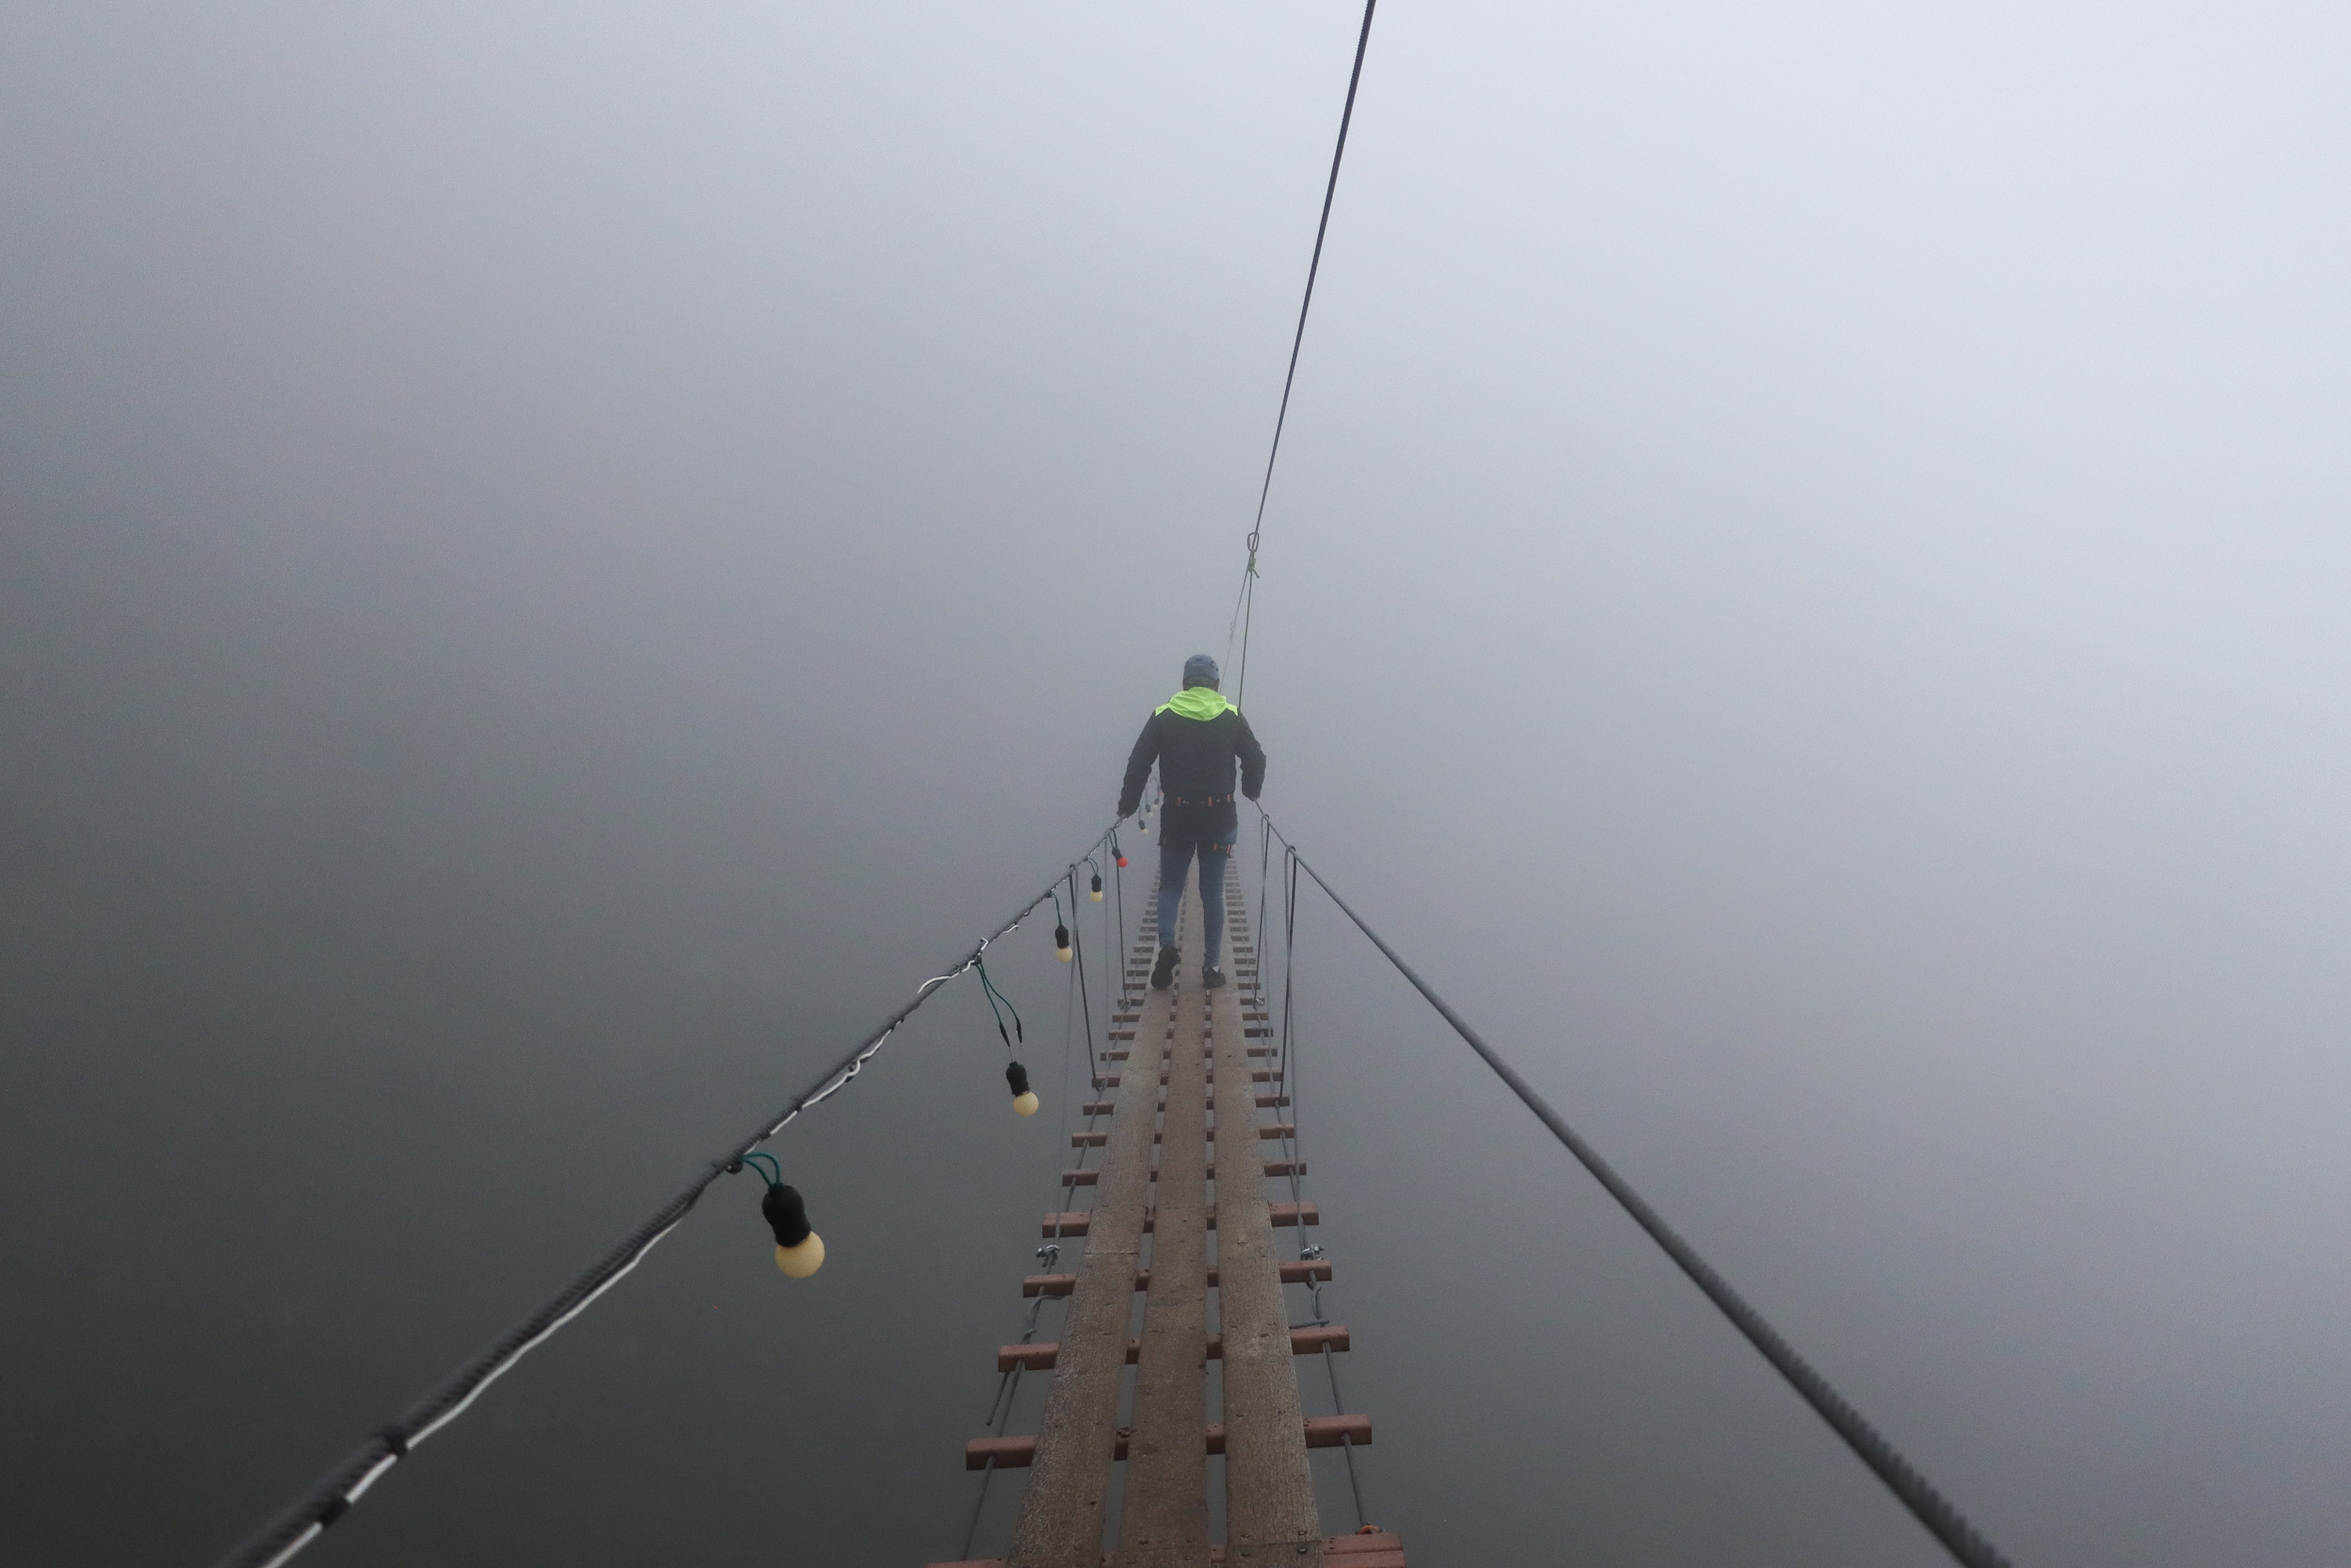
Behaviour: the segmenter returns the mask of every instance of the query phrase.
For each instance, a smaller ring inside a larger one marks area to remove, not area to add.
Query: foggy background
[[[205,1563],[614,1239],[1035,891],[1106,823],[1126,747],[1194,650],[1221,651],[1360,12],[1314,5],[9,5],[0,11],[0,1017],[2,1555],[13,1563]],[[2020,1564],[2322,1564],[2351,1555],[2351,1155],[2346,1155],[2351,292],[2351,16],[2321,5],[1391,5],[1376,26],[1266,534],[1247,707],[1272,758],[1266,805],[1358,907]],[[991,965],[1028,1016],[1048,1114],[1013,1120],[979,990],[962,979],[776,1149],[831,1250],[816,1280],[782,1281],[748,1180],[725,1181],[639,1270],[375,1489],[305,1563],[925,1563],[956,1555],[975,1484],[962,1470],[1066,1150],[1065,970],[1032,924]],[[1300,916],[1301,1112],[1353,1406],[1374,1416],[1365,1500],[1421,1564],[1933,1564],[1938,1551],[1331,910]],[[1000,1552],[1019,1485],[997,1487],[976,1551]]]

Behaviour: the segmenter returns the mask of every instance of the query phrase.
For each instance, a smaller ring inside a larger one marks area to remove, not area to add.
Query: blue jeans
[[[1232,845],[1186,842],[1161,844],[1158,902],[1158,929],[1162,946],[1176,942],[1179,903],[1186,873],[1196,851],[1200,900],[1202,904],[1205,948],[1202,962],[1212,967],[1217,963],[1223,940],[1226,916],[1224,880]]]

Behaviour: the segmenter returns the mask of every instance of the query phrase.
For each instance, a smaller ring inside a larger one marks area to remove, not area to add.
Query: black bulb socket
[[[1014,1061],[1008,1064],[1005,1074],[1011,1094],[1016,1097],[1031,1092],[1027,1071],[1019,1061]]]
[[[762,1215],[770,1228],[778,1247],[796,1248],[810,1238],[812,1228],[807,1218],[804,1199],[797,1189],[788,1185],[770,1185],[761,1206]]]

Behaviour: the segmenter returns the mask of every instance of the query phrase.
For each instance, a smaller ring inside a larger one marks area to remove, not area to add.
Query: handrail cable
[[[315,1540],[412,1449],[464,1413],[486,1387],[627,1275],[683,1219],[718,1176],[742,1167],[742,1160],[800,1114],[846,1088],[904,1020],[948,982],[977,967],[989,946],[1015,930],[1030,913],[1051,897],[1063,877],[1060,874],[946,973],[932,977],[856,1049],[821,1073],[787,1107],[735,1145],[618,1244],[369,1438],[245,1542],[220,1559],[217,1568],[278,1568]],[[1111,840],[1114,826],[1089,846],[1088,853]]]
[[[1280,1092],[1289,1100],[1287,1113],[1277,1118],[1286,1128],[1279,1145],[1289,1166],[1288,1181],[1293,1204],[1304,1213],[1305,1161],[1302,1136],[1303,1117],[1300,1064],[1302,1030],[1298,1023],[1294,980],[1294,964],[1300,863],[1295,850],[1284,841],[1284,919],[1280,1042],[1272,1065]],[[1359,1529],[1369,1524],[1353,1438],[1342,1431],[1340,1442]],[[1304,1281],[1311,1311],[1311,1326],[1327,1327],[1331,1322],[1323,1285],[1309,1269]],[[1320,1353],[1331,1391],[1332,1415],[1345,1414],[1346,1406],[1330,1343],[1324,1339]],[[1297,1257],[1301,1264],[1324,1260],[1327,1249],[1320,1243],[1308,1243],[1305,1225],[1296,1228]],[[1270,819],[1262,814],[1260,912],[1264,909],[1264,876],[1273,834]],[[1260,918],[1260,980],[1258,993],[1261,1015],[1269,1010],[1262,984],[1266,937]],[[1309,1325],[1292,1322],[1292,1329]]]
[[[1751,1306],[1662,1217],[1362,918],[1266,817],[1267,826],[1332,901],[1653,1239],[1940,1543],[1966,1568],[2010,1568],[2009,1560]]]

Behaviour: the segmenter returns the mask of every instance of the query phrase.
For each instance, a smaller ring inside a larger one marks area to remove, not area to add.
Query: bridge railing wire
[[[1863,1416],[1715,1269],[1445,1000],[1352,907],[1259,808],[1268,831],[1286,848],[1290,857],[1580,1163],[1934,1537],[1966,1568],[2010,1568],[2009,1560]]]
[[[989,946],[1011,933],[1040,905],[1050,899],[1067,873],[1061,873],[947,971],[926,979],[905,1004],[781,1110],[704,1169],[635,1229],[333,1467],[263,1527],[218,1561],[217,1568],[278,1568],[312,1542],[413,1449],[465,1413],[487,1387],[635,1269],[653,1247],[674,1229],[719,1176],[742,1168],[742,1159],[807,1111],[834,1096],[856,1079],[897,1029],[941,988],[978,966]],[[1087,847],[1088,855],[1113,841],[1113,826]]]

